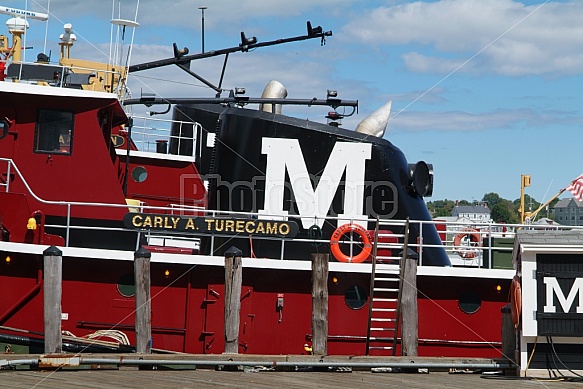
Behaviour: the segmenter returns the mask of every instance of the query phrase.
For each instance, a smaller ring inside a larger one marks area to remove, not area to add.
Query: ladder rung
[[[373,288],[373,291],[376,292],[398,292],[398,289],[392,288]]]
[[[391,350],[394,348],[391,346],[369,346],[369,349],[382,350]]]
[[[392,318],[371,318],[371,321],[382,322],[393,322],[397,320],[393,318]]]
[[[389,327],[371,327],[370,330],[373,331],[393,331],[396,329]]]
[[[396,312],[397,309],[395,308],[374,308],[373,306],[372,311],[381,312]]]
[[[397,302],[397,299],[395,298],[377,298],[379,297],[372,299],[376,302]]]

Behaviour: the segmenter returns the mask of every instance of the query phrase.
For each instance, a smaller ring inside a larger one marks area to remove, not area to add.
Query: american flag
[[[565,189],[572,193],[575,199],[579,201],[583,201],[583,174],[573,180],[571,184],[566,187]]]

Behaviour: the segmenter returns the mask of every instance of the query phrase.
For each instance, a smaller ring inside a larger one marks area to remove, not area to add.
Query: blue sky
[[[327,89],[337,89],[341,98],[360,100],[359,114],[344,120],[343,127],[352,129],[367,115],[391,99],[393,109],[385,137],[401,149],[412,163],[421,160],[434,164],[435,194],[427,200],[450,199],[480,200],[485,193],[494,192],[512,201],[520,196],[520,174],[531,174],[533,184],[526,192],[538,201],[546,200],[583,172],[580,154],[582,144],[583,1],[443,0],[426,1],[304,0],[287,1],[243,0],[184,0],[166,1],[140,0],[137,18],[138,23],[131,62],[138,63],[170,57],[172,43],[189,47],[191,54],[201,51],[201,13],[198,7],[205,6],[205,51],[238,45],[241,31],[262,41],[305,34],[306,20],[334,32],[323,47],[314,40],[234,54],[229,59],[224,87],[245,87],[249,96],[258,96],[270,79],[277,79],[287,87],[289,98],[324,98]],[[51,50],[53,62],[58,59],[58,39],[63,23],[71,23],[78,40],[73,48],[72,57],[104,60],[109,52],[111,8],[121,6],[115,17],[134,20],[137,0],[105,1],[97,8],[86,0],[51,0],[47,51]],[[136,74],[130,81],[133,95],[138,97],[141,90],[166,97],[213,96],[213,92],[179,69],[170,67]],[[46,22],[30,21],[31,27],[27,35],[28,59],[32,61],[43,48]],[[222,59],[193,63],[192,69],[215,83],[219,80]],[[325,122],[326,108],[305,109],[286,107],[284,113]],[[41,11],[48,6],[48,0],[4,0],[1,5]]]

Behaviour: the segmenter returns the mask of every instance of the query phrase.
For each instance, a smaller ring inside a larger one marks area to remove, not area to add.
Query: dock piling
[[[328,285],[329,263],[329,254],[316,253],[318,254],[312,254],[312,351],[314,355],[327,355],[328,320]]]
[[[419,255],[415,252],[406,255],[404,265],[402,294],[400,303],[402,308],[402,318],[403,322],[402,331],[402,356],[418,356],[418,318],[417,295],[417,263]]]
[[[148,354],[151,353],[151,297],[150,288],[151,284],[150,277],[150,265],[151,253],[147,250],[141,247],[134,253],[134,273],[136,292],[135,300],[136,304],[135,322],[136,340],[136,353]]]
[[[62,251],[54,246],[49,246],[43,253],[44,281],[44,331],[45,335],[44,348],[45,354],[58,354],[62,353],[62,343],[61,322],[62,308],[61,304],[62,292]]]
[[[233,246],[225,252],[225,303],[224,308],[225,334],[225,343],[224,354],[238,354],[239,327],[240,323],[241,292],[242,280],[242,251]]]

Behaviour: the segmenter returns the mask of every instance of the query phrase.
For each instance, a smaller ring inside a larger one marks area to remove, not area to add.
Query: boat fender
[[[333,255],[339,262],[356,263],[360,263],[365,261],[370,256],[372,247],[371,243],[371,239],[366,229],[359,225],[351,224],[345,224],[338,227],[333,233],[330,240],[330,248]],[[339,241],[342,236],[350,232],[355,233],[359,236],[362,242],[362,251],[357,255],[352,257],[344,254],[340,248]]]
[[[512,320],[514,324],[515,330],[518,329],[519,324],[520,320],[521,308],[521,289],[519,276],[515,275],[512,280],[510,288],[510,303]]]
[[[454,237],[454,252],[461,256],[462,258],[467,259],[471,259],[476,256],[478,251],[477,248],[481,246],[481,237],[479,231],[471,228],[466,228],[468,229],[464,229]],[[463,244],[462,245],[462,240],[467,236],[470,242],[470,245]],[[471,245],[473,243],[475,245]]]

